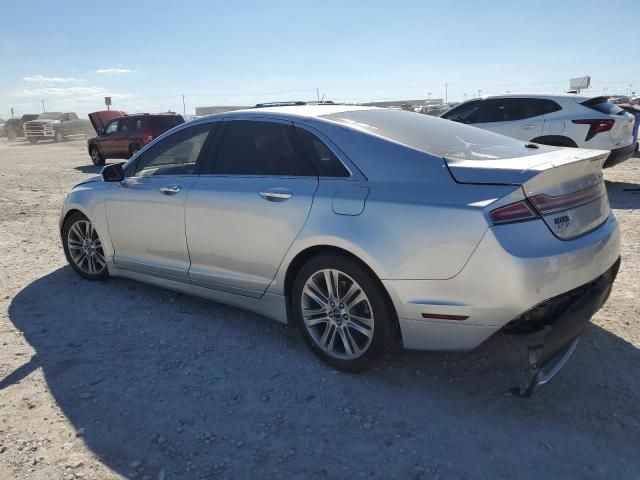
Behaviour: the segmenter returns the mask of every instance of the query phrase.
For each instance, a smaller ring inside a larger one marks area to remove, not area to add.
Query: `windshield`
[[[408,146],[434,155],[451,159],[470,160],[490,160],[519,157],[540,153],[545,147],[540,146],[539,149],[527,149],[524,142],[474,127],[443,119],[406,111],[383,109],[338,112],[322,117]]]
[[[61,119],[62,113],[58,112],[45,112],[47,113],[40,114],[37,119],[42,119],[57,120]]]

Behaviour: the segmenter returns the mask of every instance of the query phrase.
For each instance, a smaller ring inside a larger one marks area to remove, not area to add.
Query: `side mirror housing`
[[[121,163],[116,163],[118,164],[113,164],[105,166],[101,171],[101,175],[104,182],[119,182],[124,180],[124,171]]]

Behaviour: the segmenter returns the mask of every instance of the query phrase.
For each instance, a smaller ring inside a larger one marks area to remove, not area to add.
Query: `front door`
[[[115,251],[114,262],[117,267],[178,279],[188,278],[189,258],[185,235],[185,203],[189,191],[197,180],[196,166],[213,125],[209,123],[188,127],[166,138],[152,147],[125,168],[126,177],[124,181],[113,184],[106,194],[106,212],[110,237]]]
[[[482,103],[482,111],[479,117],[482,121],[474,124],[474,126],[525,141],[529,141],[542,135],[544,123],[544,118],[543,113],[535,99],[517,98],[505,97],[507,98],[499,98],[489,99]]]
[[[263,294],[274,277],[287,251],[304,225],[310,211],[318,180],[307,159],[298,149],[291,123],[271,121],[235,120],[227,122],[217,144],[218,155],[191,187],[187,201],[186,230],[191,262],[189,275],[192,282],[216,289],[257,298]]]
[[[116,140],[118,133],[119,121],[121,121],[117,119],[109,122],[104,129],[99,142],[101,152],[104,157],[109,157],[115,153]]]

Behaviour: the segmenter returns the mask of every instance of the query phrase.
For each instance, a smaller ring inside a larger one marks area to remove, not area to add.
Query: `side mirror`
[[[104,132],[104,130],[100,128],[96,130],[96,134],[99,136],[102,136]]]
[[[122,162],[117,164],[113,164],[105,166],[101,171],[101,175],[104,182],[119,182],[124,180],[124,171],[122,166]]]

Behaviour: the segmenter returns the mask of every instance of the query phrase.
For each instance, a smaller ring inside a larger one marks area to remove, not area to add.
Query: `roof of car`
[[[314,105],[303,105],[281,106],[254,108],[225,112],[207,116],[208,117],[218,117],[251,116],[260,117],[266,114],[274,114],[285,117],[297,117],[304,118],[315,117],[351,111],[378,109],[374,107],[351,105],[327,104],[316,104]]]
[[[552,99],[557,98],[561,99],[566,98],[570,98],[580,100],[586,100],[592,97],[575,94],[565,93],[556,93],[552,94],[548,93],[534,93],[525,92],[521,93],[510,93],[506,94],[490,95],[482,96],[481,99],[500,98],[537,98]]]

